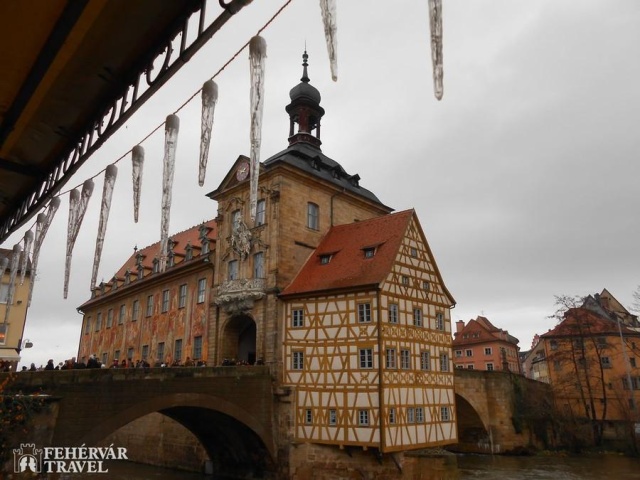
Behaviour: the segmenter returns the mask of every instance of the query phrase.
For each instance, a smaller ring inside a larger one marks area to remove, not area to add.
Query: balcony
[[[255,301],[264,297],[265,293],[265,279],[259,278],[230,280],[222,283],[217,289],[217,294],[214,303],[222,308],[230,315],[245,313],[252,309]]]

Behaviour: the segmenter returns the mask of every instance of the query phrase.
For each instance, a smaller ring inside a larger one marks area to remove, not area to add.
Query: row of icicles
[[[266,43],[262,37],[254,36],[249,43],[250,75],[251,80],[250,99],[250,216],[253,221],[256,214],[264,91]],[[10,276],[4,323],[6,323],[13,300],[18,275],[20,271],[20,285],[24,282],[29,257],[31,253],[31,282],[28,300],[28,307],[31,302],[39,255],[43,241],[60,204],[60,197],[54,197],[48,205],[45,212],[38,214],[34,232],[30,229],[25,233],[22,244],[14,245],[11,256],[0,259],[0,279],[10,268]],[[166,117],[163,170],[161,212],[160,271],[165,271],[168,252],[170,215],[176,150],[179,127],[179,119],[174,113]],[[81,192],[76,188],[70,191],[64,283],[64,298],[67,298],[73,248],[94,187],[93,179],[84,181]],[[198,183],[202,187],[204,183],[216,102],[218,97],[218,87],[212,79],[202,86],[201,140],[200,145]],[[434,92],[439,101],[443,94],[442,43],[442,0],[429,0],[429,8]],[[105,175],[91,281],[91,291],[95,288],[117,172],[117,167],[113,164],[105,168]],[[337,81],[337,29],[336,0],[320,0],[321,11],[330,63],[332,80]],[[131,149],[134,215],[134,222],[138,222],[144,155],[144,147],[137,145]]]

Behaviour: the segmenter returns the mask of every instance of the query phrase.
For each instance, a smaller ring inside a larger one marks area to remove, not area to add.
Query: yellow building
[[[599,423],[604,436],[614,426],[614,422],[637,422],[640,418],[640,329],[637,324],[637,317],[630,314],[605,290],[603,294],[587,297],[582,306],[568,309],[557,327],[540,336],[545,352],[539,356],[547,363],[549,379],[557,405],[568,417],[587,419]]]
[[[20,359],[21,348],[30,346],[23,337],[27,313],[29,292],[32,280],[28,266],[24,281],[21,285],[20,283],[21,271],[17,272],[12,304],[7,303],[9,295],[10,283],[10,270],[8,269],[4,272],[0,281],[0,360],[3,364],[3,369],[8,368],[15,372]],[[10,258],[13,254],[12,250],[0,249],[0,258],[6,257]]]

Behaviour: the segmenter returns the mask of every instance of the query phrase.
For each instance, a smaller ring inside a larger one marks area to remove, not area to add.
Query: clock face
[[[240,163],[237,170],[236,175],[238,181],[242,181],[242,180],[246,179],[249,173],[249,163],[245,161],[245,162]]]

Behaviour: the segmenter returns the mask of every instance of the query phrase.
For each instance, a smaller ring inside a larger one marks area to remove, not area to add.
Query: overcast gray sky
[[[554,294],[586,295],[607,288],[627,307],[640,280],[638,181],[640,174],[640,3],[636,0],[444,0],[444,99],[438,103],[433,94],[427,1],[404,0],[359,2],[338,0],[338,82],[331,80],[318,0],[294,0],[263,34],[267,44],[266,78],[262,160],[287,147],[289,90],[299,82],[301,57],[306,42],[311,83],[320,90],[325,114],[322,128],[323,152],[340,163],[349,174],[359,173],[362,184],[395,210],[415,208],[448,288],[458,302],[451,319],[467,321],[481,314],[520,339],[521,350],[528,350],[534,333],[544,333],[556,323],[547,317],[554,312]],[[170,230],[175,233],[216,216],[217,205],[204,196],[216,187],[239,154],[249,155],[249,67],[247,50],[215,79],[220,89],[205,187],[197,187],[200,96],[179,113],[181,121]],[[75,247],[68,300],[62,300],[68,198],[66,194],[43,247],[36,286],[25,334],[35,346],[23,352],[23,363],[44,364],[49,357],[57,362],[76,355],[82,319],[75,309],[88,298],[103,176],[96,179],[96,188]],[[78,185],[129,150],[202,85],[270,18],[285,0],[260,0],[243,10],[204,48],[85,165],[67,187]],[[146,153],[140,223],[133,223],[130,159],[121,160],[98,280],[109,280],[134,249],[159,241],[163,130],[144,142]],[[22,239],[24,229],[1,245],[6,249]]]

